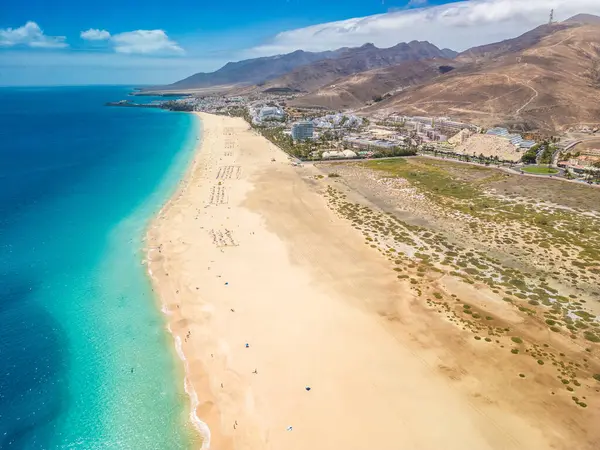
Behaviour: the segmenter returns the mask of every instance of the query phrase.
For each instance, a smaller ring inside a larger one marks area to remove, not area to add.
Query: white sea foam
[[[190,399],[191,406],[190,415],[190,420],[202,438],[202,443],[201,450],[210,449],[211,433],[208,425],[199,418],[196,411],[199,404],[198,396],[192,385],[189,381],[187,375],[189,372],[189,365],[182,348],[182,342],[180,336],[175,336],[169,323],[166,327],[174,338],[176,351],[180,359],[183,361],[186,375],[184,378],[184,389]],[[156,279],[150,266],[152,262],[151,252],[156,251],[156,248],[150,248],[146,253],[148,259],[147,270],[151,279],[156,280]],[[160,220],[164,219],[164,214],[171,205],[173,201],[173,197],[163,205],[157,216]],[[166,316],[171,314],[163,302],[161,310]],[[180,189],[186,189],[188,184],[185,180]],[[194,160],[192,166],[188,171],[193,170],[196,164],[196,160]],[[157,229],[158,225],[151,225],[151,229]],[[183,180],[187,179],[184,176]]]
[[[184,388],[189,397],[190,397],[191,403],[190,419],[202,437],[202,444],[201,449],[210,449],[210,444],[211,434],[208,425],[199,418],[196,412],[196,409],[199,403],[198,397],[196,392],[188,381],[186,376],[184,380]]]
[[[182,348],[182,342],[180,336],[174,335],[170,324],[167,324],[167,328],[170,334],[174,337],[176,353],[177,353],[179,358],[183,361],[186,375],[184,378],[184,389],[190,399],[191,406],[190,415],[190,420],[202,438],[202,443],[201,450],[205,450],[210,448],[210,444],[211,434],[208,425],[199,418],[196,412],[196,409],[199,404],[199,400],[196,392],[188,381],[187,375],[189,372],[189,365]],[[172,313],[168,311],[167,306],[163,303],[160,310],[166,315],[171,315]],[[153,278],[152,270],[148,266],[148,272],[151,278]]]
[[[182,347],[181,339],[179,336],[175,336],[175,343],[176,351],[179,357],[184,363],[187,373],[187,361],[183,352]]]
[[[196,392],[186,376],[184,379],[184,391],[188,394],[191,403],[190,420],[202,437],[202,444],[201,449],[210,449],[210,442],[211,434],[208,425],[199,418],[196,412],[197,407],[199,404],[199,400]],[[182,348],[181,338],[179,336],[175,336],[175,345],[176,351],[179,357],[184,363],[186,375],[189,370],[188,362]],[[172,330],[168,327],[170,332]]]

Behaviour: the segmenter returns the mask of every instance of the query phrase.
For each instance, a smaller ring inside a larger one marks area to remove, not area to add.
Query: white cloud
[[[97,41],[106,40],[110,39],[111,36],[109,32],[105,30],[93,29],[89,29],[80,33],[80,37],[85,40]]]
[[[107,41],[111,43],[115,52],[126,54],[157,55],[180,55],[185,53],[183,49],[174,41],[170,39],[166,33],[162,30],[138,30],[111,35],[108,31],[97,29],[91,29],[80,32],[80,37],[85,40],[92,41]]]
[[[474,46],[514,37],[548,21],[550,10],[554,8],[557,19],[563,20],[578,13],[600,14],[600,0],[471,0],[451,4],[390,12],[382,14],[321,24],[280,33],[268,42],[247,51],[245,56],[260,56],[287,53],[299,49],[311,51],[320,51],[348,46],[359,46],[369,41],[380,47],[388,47],[404,41],[427,40],[440,47],[445,47],[460,51]]]
[[[0,29],[0,47],[27,46],[35,48],[63,48],[69,45],[65,42],[66,38],[63,36],[49,36],[45,35],[39,26],[34,21],[28,21],[25,25],[14,29],[12,28]]]
[[[161,54],[165,55],[172,54],[183,54],[184,50],[174,41],[171,40],[163,30],[135,30],[137,31],[126,32],[118,34],[112,36],[111,41],[113,42],[115,51],[119,53],[132,54]]]

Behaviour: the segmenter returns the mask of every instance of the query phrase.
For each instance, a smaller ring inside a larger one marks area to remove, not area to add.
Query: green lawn
[[[549,167],[541,166],[528,166],[521,169],[523,172],[535,174],[556,174],[560,172],[557,169]]]

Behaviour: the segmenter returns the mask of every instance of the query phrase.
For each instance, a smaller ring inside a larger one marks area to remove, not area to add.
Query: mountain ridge
[[[496,58],[505,54],[512,53],[524,50],[538,43],[545,37],[562,30],[577,25],[566,23],[561,23],[557,24],[547,24],[541,25],[514,38],[507,39],[499,42],[487,44],[470,48],[465,51],[458,54],[456,60],[467,62],[477,62],[481,60]]]
[[[265,84],[265,88],[284,88],[299,91],[312,91],[328,84],[339,78],[374,69],[389,67],[407,61],[415,61],[439,58],[447,59],[456,56],[456,52],[446,49],[442,50],[427,41],[413,41],[406,43],[399,43],[389,48],[379,48],[370,43],[354,49],[350,49],[334,59],[317,61],[313,63],[301,66],[282,76],[271,80]]]
[[[582,13],[574,16],[562,22],[563,23],[571,24],[588,25],[600,25],[600,16],[589,14]]]
[[[207,73],[200,72],[161,88],[166,90],[189,89],[204,88],[223,85],[259,83],[286,73],[301,65],[335,56],[337,51],[328,51],[315,53],[298,50],[284,55],[279,55],[249,59],[235,62],[229,62],[216,71]]]
[[[358,70],[365,70],[390,65],[408,59],[422,59],[426,57],[454,57],[457,53],[449,49],[441,50],[428,42],[412,41],[408,43],[400,43],[388,48],[379,48],[371,43],[366,43],[359,47],[345,47],[335,50],[315,53],[298,50],[287,54],[256,58],[233,62],[229,62],[216,71],[208,73],[197,73],[167,86],[150,88],[154,90],[182,90],[206,88],[229,85],[261,85],[273,80],[291,73],[302,67],[322,63],[326,61],[340,61],[344,67],[338,70],[339,76],[354,73]],[[336,71],[336,63],[324,64],[331,71]],[[356,69],[349,68],[354,64]],[[357,58],[364,63],[357,62]]]

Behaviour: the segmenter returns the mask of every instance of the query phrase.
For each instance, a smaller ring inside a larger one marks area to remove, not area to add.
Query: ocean
[[[128,87],[62,87],[58,88],[0,88],[0,449],[171,449],[190,448],[196,439],[189,417],[189,402],[183,388],[183,369],[174,355],[172,341],[142,262],[145,228],[173,192],[191,160],[200,128],[193,115],[152,109],[107,107],[103,103],[127,98]]]

